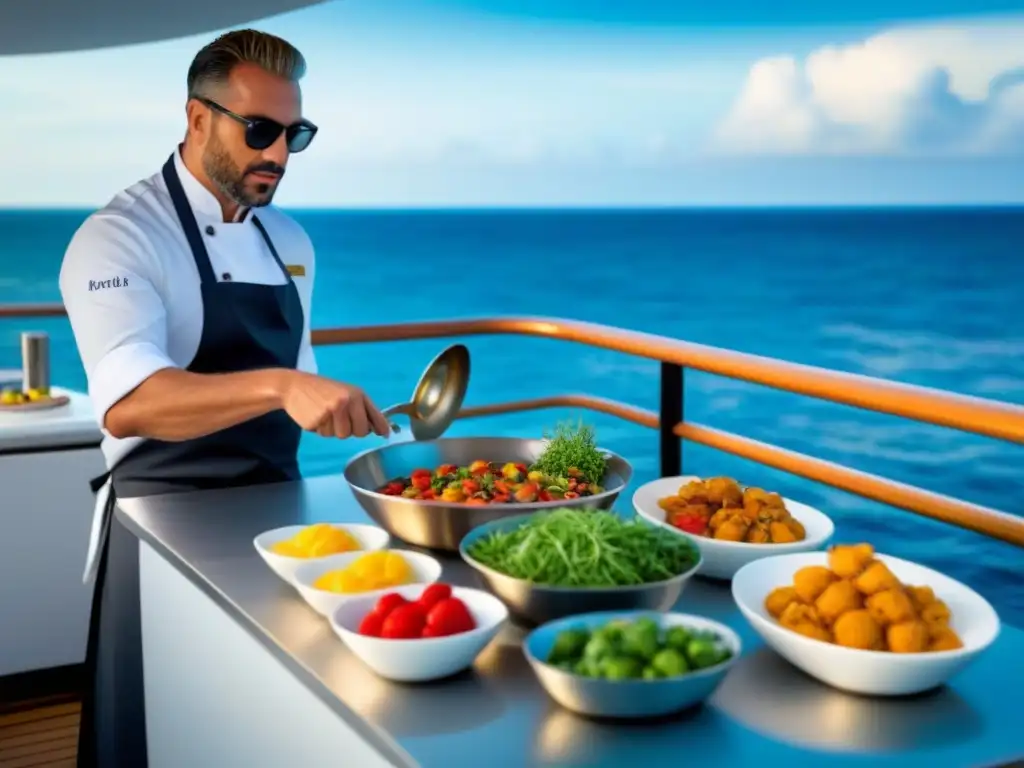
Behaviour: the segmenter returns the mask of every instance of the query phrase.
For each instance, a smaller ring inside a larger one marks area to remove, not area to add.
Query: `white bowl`
[[[687,533],[669,524],[664,510],[659,507],[658,500],[665,497],[677,495],[680,487],[688,482],[701,479],[695,476],[679,476],[657,479],[638,488],[633,497],[634,508],[641,517],[651,523],[687,537],[697,545],[703,558],[697,575],[718,579],[731,579],[740,568],[756,560],[783,554],[821,550],[834,534],[834,525],[830,518],[818,510],[787,498],[783,500],[791,515],[805,527],[806,538],[802,541],[783,544],[758,544],[724,541]]]
[[[254,538],[254,546],[267,565],[281,578],[292,585],[296,570],[303,565],[321,560],[324,558],[298,558],[274,553],[270,548],[276,544],[292,538],[310,525],[293,525],[267,531]],[[334,527],[346,532],[359,542],[361,552],[373,551],[385,549],[390,541],[390,535],[383,529],[373,525],[357,524],[329,523]]]
[[[310,606],[323,616],[329,617],[338,606],[351,599],[365,595],[380,595],[398,589],[392,588],[356,593],[337,593],[314,588],[313,583],[321,576],[327,572],[346,568],[366,552],[348,552],[308,561],[295,570],[294,581],[295,587]],[[420,585],[420,590],[424,585],[436,582],[441,576],[442,566],[439,561],[427,555],[416,552],[401,550],[391,550],[402,556],[409,564],[413,573],[413,585]]]
[[[792,584],[794,572],[806,566],[827,564],[827,553],[816,552],[776,556],[750,563],[738,572],[732,581],[732,593],[741,612],[769,646],[791,663],[816,679],[841,690],[876,696],[894,696],[914,694],[940,686],[961,670],[997,638],[1001,624],[994,609],[986,600],[967,586],[927,567],[885,555],[876,555],[904,584],[931,587],[937,597],[947,604],[952,614],[951,625],[964,643],[960,650],[907,654],[852,649],[805,637],[781,626],[764,608],[765,597],[775,588]]]
[[[337,635],[355,656],[381,677],[400,682],[420,682],[448,677],[470,667],[476,658],[497,634],[508,617],[508,610],[499,600],[488,593],[474,589],[453,587],[453,596],[462,600],[477,623],[477,628],[468,632],[437,638],[413,639],[387,639],[361,635],[357,630],[364,616],[372,610],[382,593],[360,595],[349,599],[334,610],[330,617],[331,625]],[[399,593],[408,600],[418,599],[425,585],[407,585],[386,591]]]
[[[560,705],[577,713],[592,717],[645,718],[658,717],[680,711],[704,701],[713,693],[742,653],[742,644],[738,635],[727,626],[703,617],[678,613],[654,613],[642,611],[582,613],[545,624],[531,632],[523,641],[524,654],[546,692]],[[578,627],[593,630],[619,619],[635,620],[641,617],[652,618],[663,628],[682,626],[693,630],[714,632],[731,652],[731,658],[717,665],[676,677],[653,680],[611,680],[581,676],[546,663],[559,632]]]

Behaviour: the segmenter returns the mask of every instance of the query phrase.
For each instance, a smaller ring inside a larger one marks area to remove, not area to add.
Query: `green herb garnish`
[[[562,508],[550,512],[538,513],[512,531],[493,533],[471,544],[467,553],[478,562],[511,577],[551,586],[580,587],[608,587],[637,585],[670,579],[691,569],[699,559],[693,545],[685,538],[651,526],[637,519],[627,521],[612,512],[577,508]]]
[[[597,447],[593,428],[580,421],[578,424],[564,423],[558,425],[551,436],[545,436],[547,443],[544,450],[532,468],[548,476],[566,478],[578,472],[585,482],[599,484],[603,480],[606,467],[606,457]]]

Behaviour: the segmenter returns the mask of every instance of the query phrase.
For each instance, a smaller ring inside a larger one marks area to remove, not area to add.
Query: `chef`
[[[91,680],[83,703],[78,765],[105,768],[144,768],[147,764],[138,572],[138,541],[113,517],[114,496],[131,497],[296,480],[300,477],[296,454],[303,429],[341,438],[388,434],[388,422],[359,387],[318,376],[308,328],[315,259],[310,239],[296,221],[269,205],[292,154],[307,149],[317,132],[316,126],[302,118],[299,82],[306,66],[300,52],[281,38],[250,30],[228,32],[199,51],[188,71],[187,136],[158,173],[124,190],[80,227],[66,251],[59,285],[87,376],[91,399],[104,431],[103,450],[110,473],[93,484],[98,494],[85,578],[96,581],[86,657]]]

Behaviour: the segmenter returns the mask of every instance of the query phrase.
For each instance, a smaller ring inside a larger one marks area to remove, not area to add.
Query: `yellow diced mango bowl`
[[[335,555],[303,564],[295,571],[294,586],[310,606],[323,616],[328,617],[341,605],[351,598],[371,594],[383,594],[403,585],[411,584],[424,585],[438,582],[444,569],[438,560],[422,553],[402,550],[382,550],[370,553],[352,552]],[[404,577],[402,584],[394,583]]]
[[[267,531],[255,537],[254,547],[267,565],[285,582],[293,584],[296,570],[301,566],[313,562],[318,562],[326,557],[348,552],[365,552],[383,550],[390,544],[390,535],[380,527],[364,524],[320,523],[309,525],[293,525]]]

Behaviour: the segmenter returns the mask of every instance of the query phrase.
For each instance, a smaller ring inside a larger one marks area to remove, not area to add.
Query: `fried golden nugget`
[[[830,548],[828,558],[829,567],[838,577],[851,579],[861,574],[871,562],[874,556],[874,548],[868,544],[859,544],[857,545],[837,545]]]
[[[699,499],[705,501],[707,500],[706,490],[703,482],[699,480],[693,480],[681,486],[677,493],[678,497],[686,501],[690,501],[695,499]]]
[[[934,591],[929,586],[907,586],[906,590],[916,610],[920,612],[926,606],[935,601]]]
[[[793,578],[793,585],[797,593],[804,602],[813,603],[821,593],[837,578],[826,566],[807,566],[796,571]]]
[[[955,650],[963,647],[963,643],[955,631],[947,625],[933,625],[930,629],[930,641],[928,646],[928,650],[933,652]]]
[[[743,505],[744,495],[738,484],[734,479],[725,477],[713,477],[704,482],[705,491],[709,502],[723,506],[738,507]]]
[[[866,610],[859,609],[846,612],[837,618],[833,626],[834,639],[836,644],[845,647],[866,650],[881,650],[883,646],[883,635],[882,628]],[[849,582],[837,582],[837,584],[849,584]]]
[[[802,541],[806,538],[806,530],[804,525],[799,521],[792,517],[790,517],[786,522],[787,525],[793,533],[795,540]]]
[[[803,539],[796,535],[789,522],[774,521],[769,524],[769,533],[770,541],[777,543],[790,543]]]
[[[718,527],[714,532],[714,538],[725,541],[742,542],[747,532],[749,525],[741,515],[733,515]]]
[[[931,640],[928,628],[921,620],[914,619],[890,625],[886,631],[886,639],[890,651],[894,653],[918,653],[927,651]]]
[[[799,600],[796,590],[791,586],[785,586],[773,589],[765,599],[765,610],[772,616],[777,619],[781,616],[788,606],[792,603]]]
[[[900,582],[884,563],[874,560],[854,581],[856,588],[865,595],[872,595],[883,590],[900,587]]]
[[[770,531],[769,526],[765,524],[758,523],[753,525],[749,528],[745,537],[745,541],[749,543],[768,543],[772,541],[772,535]]]
[[[890,588],[877,593],[866,598],[865,603],[866,608],[877,622],[883,625],[899,624],[917,618],[917,614],[913,606],[911,599],[902,588]]]
[[[832,633],[826,628],[810,622],[803,622],[789,628],[792,631],[807,637],[825,642],[833,643],[833,638]]]
[[[779,623],[791,629],[801,624],[808,623],[822,626],[822,621],[818,612],[814,607],[800,602],[794,601],[787,606],[779,617]]]
[[[922,608],[920,613],[923,621],[929,625],[940,624],[948,624],[951,617],[951,612],[947,605],[941,600],[937,598]]]
[[[815,602],[815,607],[824,621],[829,624],[835,622],[842,614],[863,609],[863,599],[861,595],[849,580],[838,580],[828,585]]]

